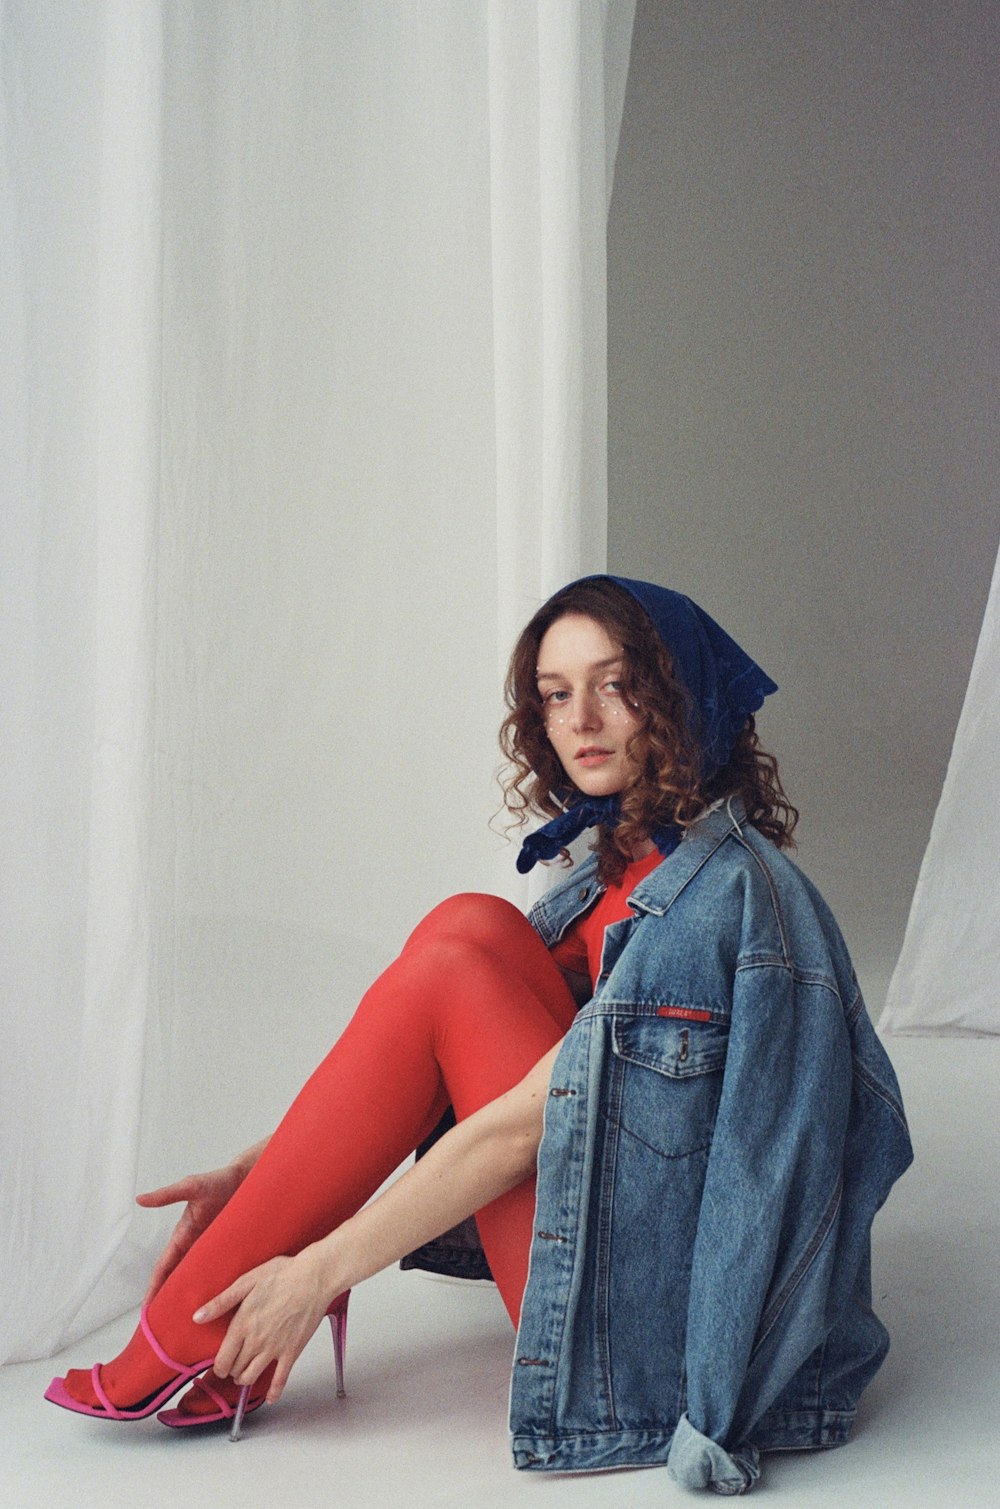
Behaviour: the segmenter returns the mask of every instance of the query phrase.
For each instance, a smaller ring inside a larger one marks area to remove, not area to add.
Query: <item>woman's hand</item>
[[[219,1377],[230,1376],[238,1386],[252,1385],[272,1361],[277,1365],[265,1399],[272,1404],[279,1399],[295,1362],[325,1315],[330,1298],[315,1247],[307,1248],[294,1257],[276,1257],[241,1276],[232,1285],[197,1310],[193,1317],[199,1324],[214,1320],[236,1308],[223,1342],[216,1354],[213,1369]]]
[[[155,1208],[183,1201],[187,1204],[152,1272],[144,1303],[149,1303],[167,1277],[199,1236],[224,1207],[244,1178],[246,1170],[236,1163],[207,1173],[188,1176],[172,1184],[137,1196],[136,1203],[146,1208]]]

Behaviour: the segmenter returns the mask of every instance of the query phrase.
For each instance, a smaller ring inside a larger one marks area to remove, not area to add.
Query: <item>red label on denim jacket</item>
[[[708,1022],[712,1020],[712,1013],[708,1011],[678,1006],[663,1006],[657,1009],[657,1016],[693,1021]]]

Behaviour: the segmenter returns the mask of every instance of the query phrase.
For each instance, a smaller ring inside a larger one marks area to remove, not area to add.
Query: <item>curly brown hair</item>
[[[509,766],[501,778],[505,807],[520,827],[534,814],[556,817],[576,793],[548,739],[535,674],[541,641],[552,623],[570,613],[584,614],[598,623],[623,649],[623,694],[640,712],[641,721],[627,748],[640,774],[621,794],[621,819],[614,829],[601,827],[596,845],[601,880],[610,885],[620,880],[636,846],[657,826],[689,827],[708,803],[734,795],[743,798],[749,823],[781,848],[795,847],[792,834],[799,815],[784,793],[775,757],[761,748],[753,717],[748,717],[725,766],[703,777],[701,751],[695,732],[692,699],[674,669],[673,659],[641,604],[609,578],[591,578],[564,588],[541,606],[520,635],[512,655],[504,688],[508,713],[500,729],[500,744]]]

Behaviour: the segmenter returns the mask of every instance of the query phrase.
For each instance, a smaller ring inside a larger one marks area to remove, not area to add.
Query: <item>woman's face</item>
[[[597,621],[581,613],[568,613],[551,624],[541,641],[538,654],[537,685],[543,705],[546,733],[570,781],[588,796],[606,796],[622,791],[638,775],[637,767],[627,753],[627,744],[641,722],[633,705],[626,702],[622,688],[623,649]]]

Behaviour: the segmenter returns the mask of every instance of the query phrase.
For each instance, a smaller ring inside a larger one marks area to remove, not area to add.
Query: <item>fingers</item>
[[[199,1233],[197,1224],[191,1219],[190,1211],[186,1210],[177,1223],[165,1247],[156,1262],[152,1271],[146,1296],[146,1302],[150,1300],[192,1245]]]
[[[155,1266],[146,1293],[147,1302],[155,1295],[164,1281],[227,1202],[240,1182],[240,1176],[228,1167],[209,1174],[189,1175],[174,1183],[136,1196],[136,1203],[145,1208],[155,1208],[182,1202],[187,1202],[166,1246]]]
[[[235,1323],[231,1322],[223,1341],[216,1353],[212,1368],[219,1377],[231,1377],[240,1384],[251,1383],[255,1380],[256,1372],[252,1378],[245,1375],[253,1360],[253,1354],[247,1347],[243,1337]]]
[[[251,1291],[255,1285],[254,1270],[241,1276],[225,1290],[207,1302],[194,1312],[193,1319],[197,1324],[203,1324],[217,1319],[236,1308]]]
[[[219,1377],[229,1377],[240,1386],[253,1384],[273,1359],[273,1354],[267,1351],[260,1340],[252,1340],[246,1336],[237,1316],[230,1323],[225,1337],[215,1356],[213,1368]]]
[[[255,1355],[252,1351],[241,1350],[231,1366],[221,1365],[218,1355],[212,1369],[218,1377],[228,1377],[239,1387],[247,1386],[252,1388],[275,1360],[266,1351]],[[288,1379],[292,1363],[288,1362],[276,1367],[265,1397],[267,1403],[274,1403],[280,1398]]]
[[[143,1302],[148,1304],[159,1290],[165,1280],[173,1270],[183,1253],[176,1249],[177,1244],[170,1242],[155,1264],[151,1274],[145,1297]]]
[[[149,1288],[155,1292],[161,1285],[166,1277],[171,1272],[179,1258],[180,1253],[176,1251],[176,1243],[170,1242],[156,1262],[151,1274]]]
[[[166,1278],[173,1269],[179,1259],[180,1253],[175,1254],[174,1248],[175,1244],[171,1241],[157,1260],[151,1273],[143,1303],[148,1304],[156,1294]]]
[[[175,1183],[135,1195],[136,1203],[145,1208],[155,1208],[196,1198],[201,1193],[201,1179],[197,1176],[188,1176]]]
[[[137,1195],[136,1203],[145,1208],[155,1208],[186,1201],[186,1207],[177,1222],[163,1251],[154,1266],[145,1297],[146,1303],[150,1300],[192,1245],[209,1221],[202,1216],[200,1207],[204,1206],[205,1177],[195,1174],[167,1186]]]
[[[214,1361],[214,1370],[218,1376],[229,1376],[237,1386],[253,1386],[273,1363],[274,1372],[265,1397],[268,1403],[276,1403],[282,1396],[295,1362],[303,1349],[302,1345],[293,1345],[276,1356],[273,1350],[265,1346],[255,1352],[255,1345],[246,1341],[239,1349],[231,1365],[226,1366],[227,1361],[222,1348]],[[220,1368],[220,1357],[224,1366]]]
[[[266,1399],[272,1403],[281,1397],[294,1364],[315,1329],[319,1318],[308,1304],[303,1310],[294,1259],[276,1258],[247,1273],[196,1311],[194,1318],[199,1324],[230,1314],[226,1335],[216,1353],[214,1368],[218,1375],[231,1377],[239,1386],[253,1385],[273,1363],[273,1374],[267,1382]]]
[[[266,1399],[268,1403],[276,1403],[282,1395],[295,1359],[286,1359],[282,1358],[277,1361],[273,1378],[267,1392]]]

